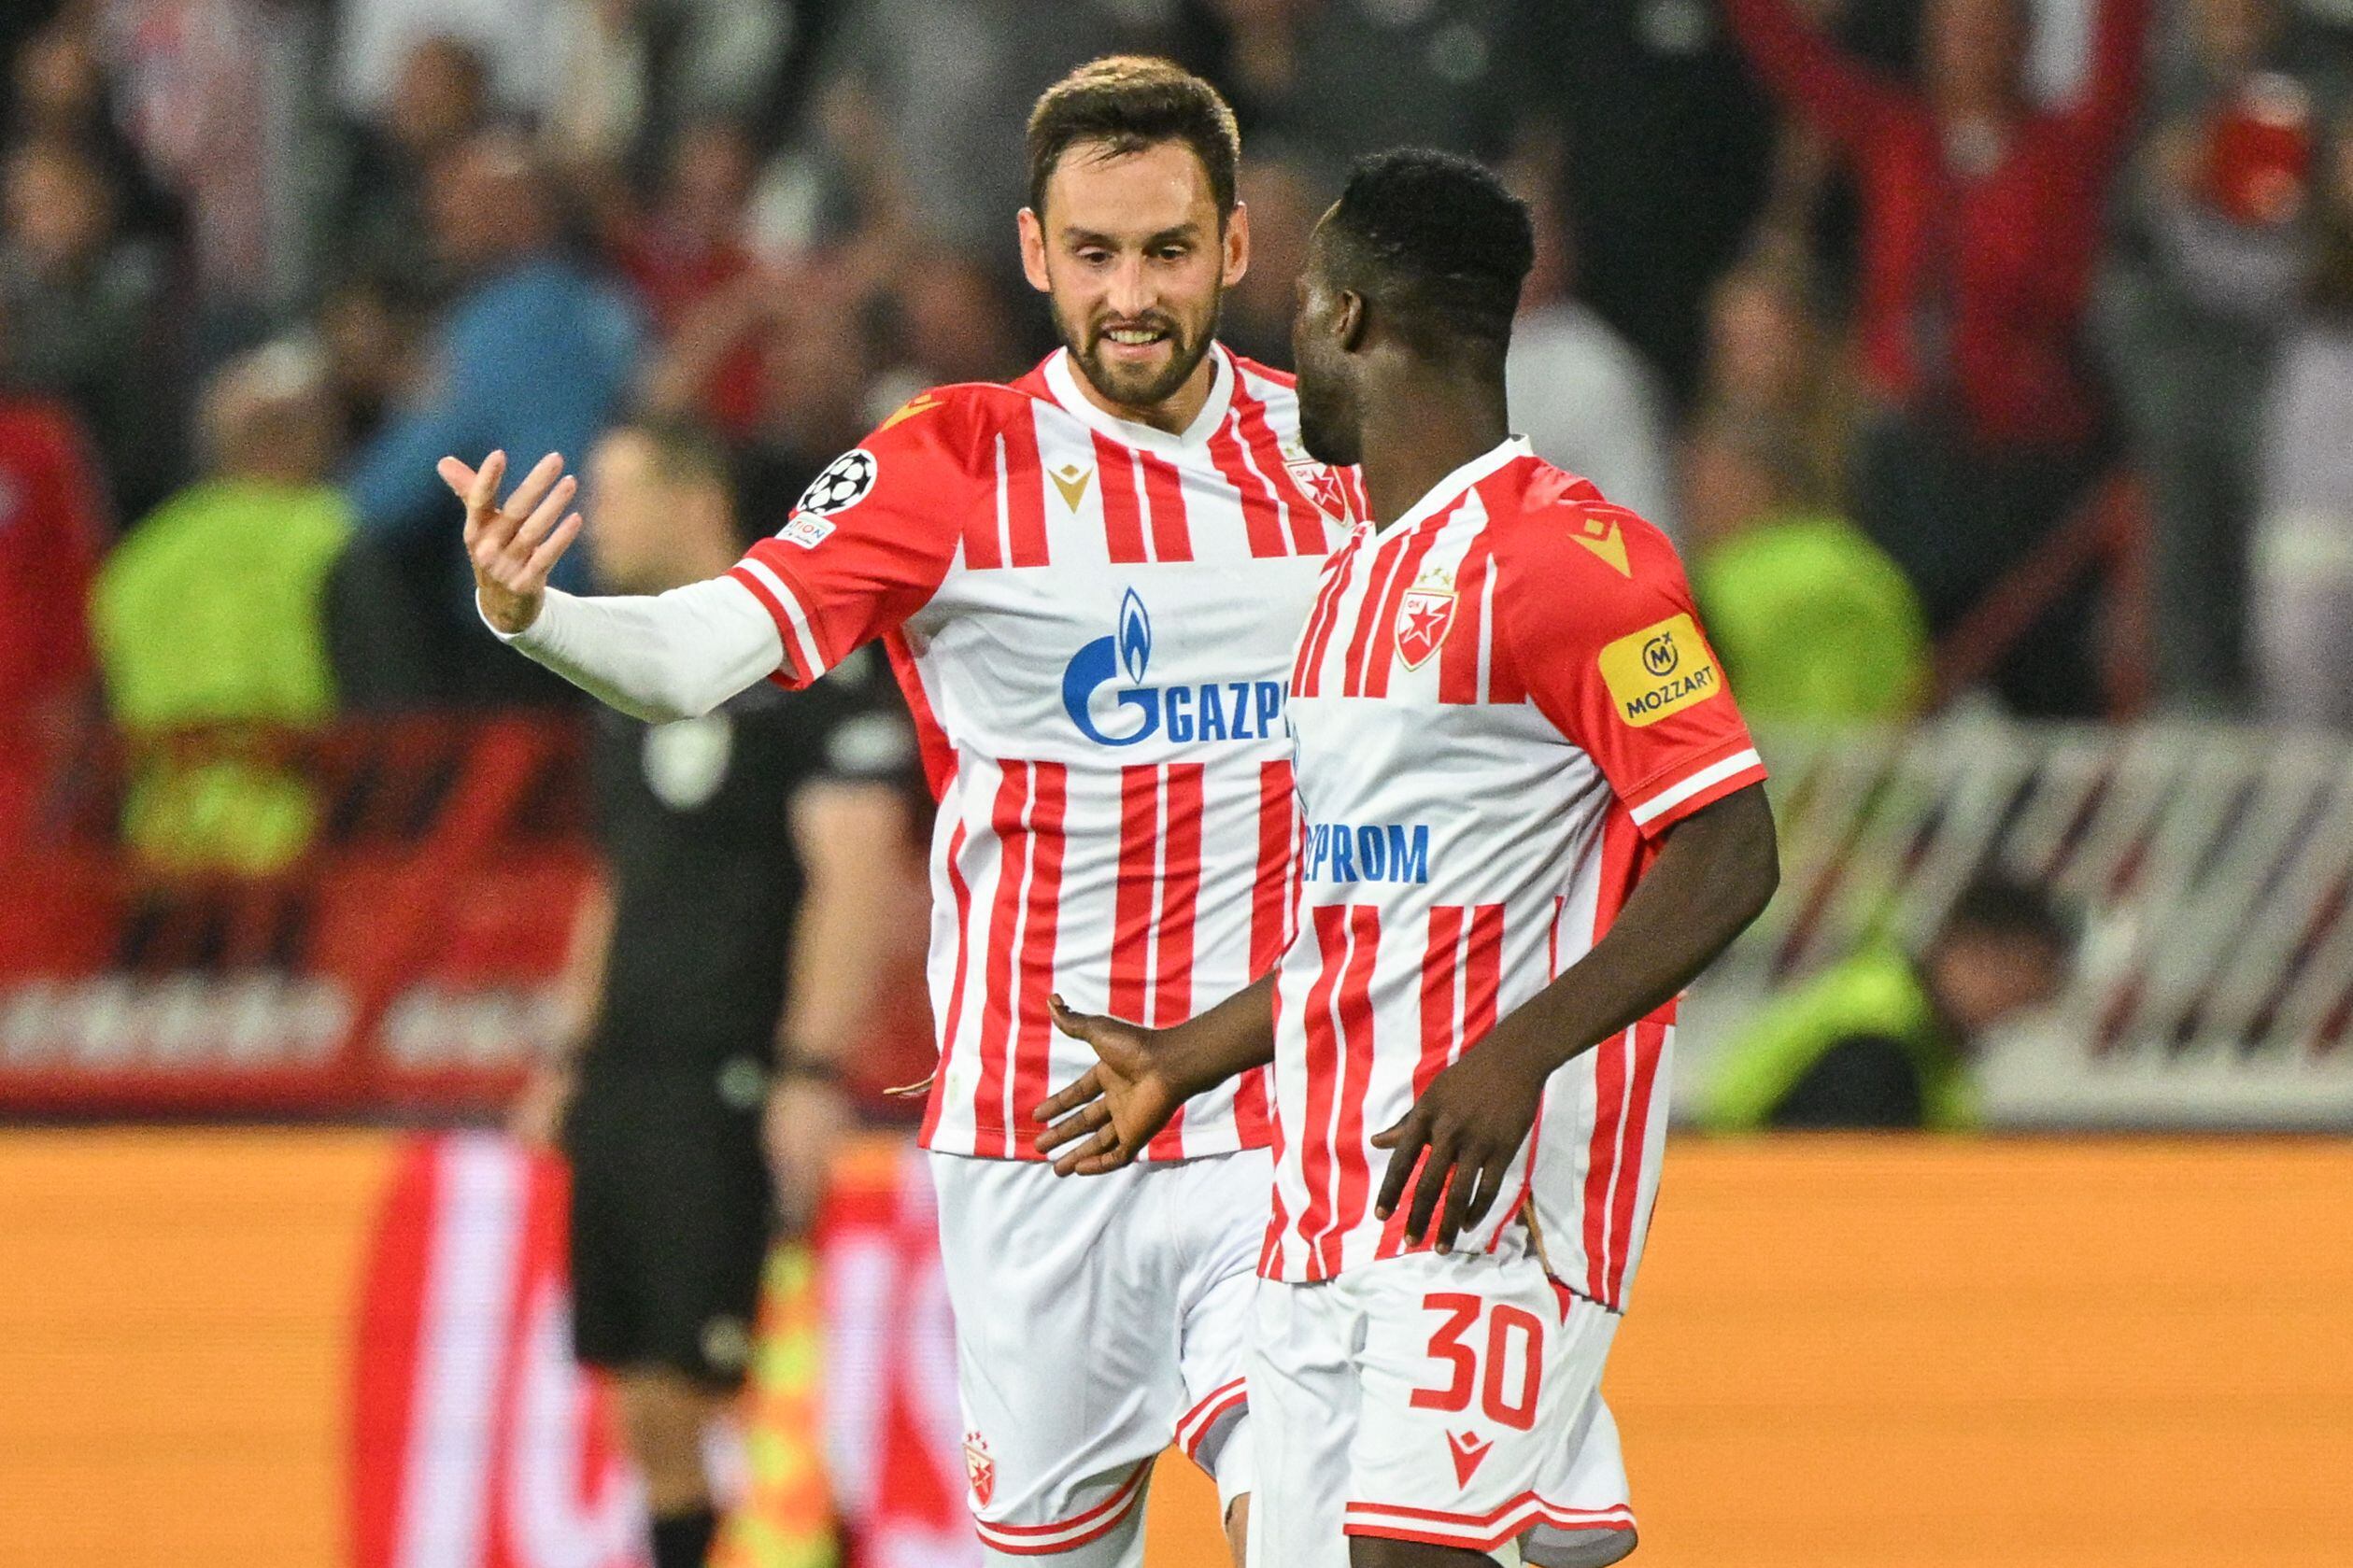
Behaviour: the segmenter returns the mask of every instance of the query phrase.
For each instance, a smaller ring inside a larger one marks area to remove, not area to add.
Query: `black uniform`
[[[563,1137],[572,1167],[571,1241],[577,1355],[605,1366],[667,1365],[723,1384],[743,1375],[773,1204],[759,1127],[804,876],[788,825],[790,800],[804,784],[826,780],[906,784],[914,767],[911,731],[886,666],[872,655],[853,660],[807,691],[787,694],[764,682],[705,717],[653,727],[601,710],[591,762],[597,819],[616,910],[598,1024],[585,1052]]]

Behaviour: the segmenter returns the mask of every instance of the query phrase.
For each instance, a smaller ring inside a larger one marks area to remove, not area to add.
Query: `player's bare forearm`
[[[1077,1014],[1054,997],[1054,1017],[1058,1027],[1096,1051],[1099,1065],[1035,1109],[1033,1118],[1047,1124],[1033,1142],[1040,1151],[1055,1155],[1057,1174],[1100,1174],[1130,1163],[1186,1100],[1274,1057],[1272,973],[1183,1024],[1158,1031],[1104,1016]]]
[[[1656,858],[1603,939],[1580,961],[1512,1012],[1435,1079],[1404,1118],[1371,1140],[1391,1154],[1375,1210],[1385,1220],[1412,1190],[1405,1234],[1417,1243],[1435,1222],[1439,1249],[1447,1250],[1463,1226],[1479,1224],[1500,1195],[1505,1176],[1532,1126],[1547,1078],[1564,1063],[1646,1016],[1678,994],[1762,911],[1779,883],[1778,854],[1769,805],[1759,784],[1714,802],[1670,828]]]
[[[1763,784],[1751,784],[1677,823],[1609,929],[1587,954],[1513,1014],[1507,1045],[1531,1052],[1531,1066],[1544,1075],[1655,1010],[1692,982],[1763,911],[1779,884],[1778,851],[1772,816]]]

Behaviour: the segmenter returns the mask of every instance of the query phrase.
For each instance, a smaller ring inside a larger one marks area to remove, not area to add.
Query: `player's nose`
[[[1140,256],[1128,255],[1121,258],[1113,269],[1106,297],[1106,304],[1112,315],[1131,320],[1152,308],[1154,301],[1148,274]]]

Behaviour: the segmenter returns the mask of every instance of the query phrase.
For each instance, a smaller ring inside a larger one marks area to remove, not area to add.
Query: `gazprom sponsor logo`
[[[1147,681],[1155,640],[1150,616],[1140,596],[1130,588],[1123,600],[1115,633],[1086,643],[1069,662],[1062,682],[1064,706],[1076,728],[1089,740],[1106,746],[1129,746],[1159,734],[1175,742],[1261,740],[1281,732],[1284,687],[1276,680],[1154,685]]]
[[[1304,876],[1307,882],[1425,883],[1428,881],[1430,830],[1427,825],[1317,823],[1310,826]]]

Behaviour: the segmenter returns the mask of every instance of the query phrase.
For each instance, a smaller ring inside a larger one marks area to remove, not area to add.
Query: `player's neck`
[[[1510,425],[1500,379],[1433,374],[1406,374],[1366,388],[1361,439],[1361,469],[1376,528],[1386,528],[1413,508],[1453,471],[1494,449],[1510,436]]]
[[[1115,402],[1102,393],[1084,371],[1073,362],[1071,378],[1083,397],[1115,418],[1140,424],[1178,436],[1186,431],[1202,412],[1216,380],[1216,354],[1206,352],[1184,383],[1170,397],[1152,405],[1132,405]]]

